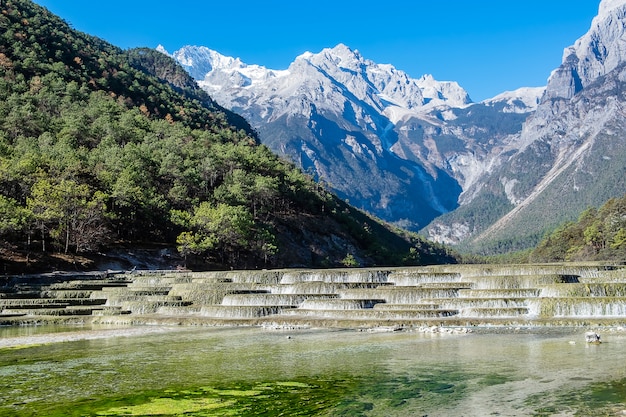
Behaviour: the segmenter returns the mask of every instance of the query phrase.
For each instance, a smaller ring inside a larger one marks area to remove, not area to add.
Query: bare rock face
[[[606,0],[601,3],[598,16],[593,20],[590,30],[570,47],[565,48],[562,65],[553,71],[542,99],[535,112],[529,116],[514,142],[518,146],[496,170],[480,179],[481,190],[460,210],[475,211],[480,201],[505,201],[489,228],[479,222],[464,225],[471,234],[461,237],[441,236],[441,224],[458,220],[439,219],[429,227],[431,237],[447,241],[473,240],[477,245],[490,240],[505,240],[510,237],[538,239],[548,230],[567,220],[573,220],[587,207],[600,205],[609,198],[624,195],[624,185],[620,178],[624,168],[623,156],[626,152],[626,145],[622,139],[626,133],[623,114],[626,103],[624,88],[626,61],[626,0]]]
[[[598,16],[593,20],[590,30],[573,45],[564,50],[562,65],[552,73],[548,83],[545,99],[562,98],[569,99],[596,80],[612,71],[626,61],[626,2],[622,0],[603,0],[600,5]]]
[[[549,80],[548,87],[544,96],[544,101],[557,98],[570,99],[576,94],[582,90],[583,86],[577,68],[577,64],[579,60],[575,55],[570,55],[564,64],[553,72]]]

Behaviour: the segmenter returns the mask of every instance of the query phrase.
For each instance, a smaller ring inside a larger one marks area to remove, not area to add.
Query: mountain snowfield
[[[471,103],[469,96],[456,82],[438,82],[430,75],[425,75],[419,79],[412,79],[405,73],[388,64],[377,64],[362,57],[358,52],[340,43],[337,47],[325,49],[317,54],[307,52],[297,57],[287,70],[274,70],[256,65],[247,65],[237,58],[227,57],[205,47],[185,46],[171,55],[198,81],[200,86],[215,95],[216,99],[223,101],[223,105],[240,101],[240,96],[231,94],[237,91],[244,96],[253,97],[257,94],[264,95],[266,100],[277,96],[286,97],[303,92],[305,87],[318,87],[307,75],[317,71],[324,76],[329,77],[368,104],[374,106],[382,113],[389,108],[392,115],[394,107],[422,112],[439,105],[446,104],[452,107],[461,107]],[[328,102],[329,108],[338,103]],[[159,51],[167,53],[160,45]],[[259,103],[264,102],[256,98]],[[319,95],[313,98],[323,97]]]
[[[609,137],[613,152],[620,152],[623,139],[619,116],[623,104],[619,88],[626,79],[620,72],[626,65],[626,0],[603,0],[588,32],[564,51],[563,64],[552,72],[546,87],[523,88],[474,104],[465,90],[454,81],[437,81],[430,75],[414,78],[390,64],[377,64],[342,43],[317,53],[307,52],[297,57],[286,70],[274,70],[247,64],[202,46],[186,46],[171,54],[219,104],[244,116],[259,133],[262,143],[295,162],[352,204],[410,230],[424,230],[434,240],[452,244],[491,241],[509,242],[520,233],[515,224],[528,223],[528,213],[543,212],[533,227],[523,226],[526,244],[535,243],[543,232],[578,213],[588,205],[600,205],[602,199],[625,193],[618,180],[613,186],[594,170],[595,182],[581,177],[576,186],[565,186],[564,175],[572,180],[609,157],[615,171],[625,163],[605,154],[596,162],[598,152],[608,152]],[[556,193],[569,203],[568,209],[548,210]],[[588,192],[599,184],[606,189]],[[586,197],[575,196],[585,190]]]

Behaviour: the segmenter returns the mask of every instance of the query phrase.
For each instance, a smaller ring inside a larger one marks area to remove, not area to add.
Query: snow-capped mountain
[[[497,141],[503,139],[521,128],[524,103],[532,101],[530,92],[513,93],[485,104],[473,104],[466,91],[455,82],[440,82],[428,74],[416,79],[388,64],[378,64],[365,58],[359,52],[341,44],[317,53],[307,52],[297,57],[286,70],[272,70],[256,65],[248,65],[235,58],[226,57],[205,47],[186,46],[171,55],[196,78],[201,86],[221,105],[243,115],[260,134],[261,141],[277,152],[286,156],[314,175],[351,203],[384,219],[417,231],[436,217],[457,207],[462,186],[476,178],[481,171],[474,162],[490,152],[481,145],[487,136]],[[500,119],[499,125],[508,127],[495,131],[487,121],[487,112]],[[467,121],[472,110],[481,120],[470,126]],[[531,103],[526,113],[537,105]]]
[[[550,75],[547,87],[524,88],[473,104],[465,90],[455,82],[440,82],[428,74],[416,79],[389,64],[377,64],[343,44],[314,53],[308,52],[298,56],[286,70],[273,70],[224,56],[205,47],[187,46],[172,54],[219,104],[244,116],[259,133],[261,141],[277,153],[285,155],[356,206],[414,231],[427,225],[430,238],[447,243],[498,240],[500,249],[519,240],[524,245],[535,242],[545,230],[573,217],[589,205],[600,205],[604,199],[624,193],[622,174],[626,152],[622,89],[626,75],[626,0],[603,0],[589,32],[564,51],[563,64]]]
[[[504,92],[490,99],[485,100],[482,103],[488,106],[495,107],[500,106],[503,112],[524,113],[528,113],[536,110],[546,89],[545,87],[524,87],[517,90]]]
[[[304,86],[317,88],[321,85],[311,80],[311,75],[315,78],[331,78],[334,83],[344,86],[360,100],[382,111],[387,108],[398,107],[409,109],[426,109],[445,104],[455,108],[471,103],[469,96],[456,82],[439,82],[429,75],[425,75],[419,79],[412,79],[405,73],[388,64],[377,64],[362,57],[359,53],[342,44],[326,49],[317,54],[307,52],[297,57],[287,70],[272,70],[261,66],[244,64],[240,59],[227,57],[205,47],[185,46],[171,55],[208,91],[225,104],[239,100],[232,93],[239,89],[248,90],[271,97],[277,95],[288,97],[295,92],[298,86],[302,92]],[[336,103],[327,103],[331,106]]]

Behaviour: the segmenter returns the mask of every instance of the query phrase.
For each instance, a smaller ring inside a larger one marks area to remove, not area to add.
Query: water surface
[[[592,346],[584,342],[584,330],[545,329],[541,331],[503,334],[426,334],[415,332],[372,333],[347,330],[315,330],[281,331],[252,328],[169,328],[156,326],[128,328],[58,328],[52,327],[0,329],[0,416],[316,416],[479,416],[618,415],[626,409],[626,332],[602,333],[604,343]]]

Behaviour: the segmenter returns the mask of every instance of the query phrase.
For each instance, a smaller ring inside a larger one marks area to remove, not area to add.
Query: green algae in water
[[[209,416],[327,416],[408,415],[421,410],[420,401],[430,407],[434,404],[447,404],[454,401],[464,394],[465,386],[462,382],[468,376],[458,372],[446,372],[443,378],[446,382],[439,382],[443,375],[430,375],[394,378],[383,373],[371,378],[348,377],[341,379],[283,381],[248,384],[241,383],[233,386],[188,388],[177,391],[169,389],[162,392],[154,392],[121,399],[104,400],[61,410],[49,410],[49,415],[109,417],[114,416],[188,416],[192,417]]]
[[[96,416],[165,416],[188,415],[200,415],[200,413],[207,415],[212,415],[213,411],[227,408],[235,404],[232,402],[224,402],[207,398],[190,399],[190,398],[183,399],[167,398],[156,398],[147,403],[136,406],[130,406],[115,408],[105,412],[97,413]],[[227,415],[224,411],[219,415]]]
[[[611,381],[604,383],[594,383],[583,389],[570,392],[557,392],[552,394],[551,405],[543,405],[537,408],[533,416],[538,417],[546,417],[557,414],[567,413],[567,415],[583,417],[594,416],[609,416],[626,415],[626,379],[616,381]],[[545,400],[536,396],[528,399],[529,403],[542,404]],[[575,407],[571,404],[579,404]]]
[[[155,393],[145,396],[116,400],[116,404],[125,403],[125,404],[107,408],[106,402],[91,404],[84,411],[75,409],[75,415],[104,416],[190,416],[194,417],[205,416],[276,416],[282,415],[299,416],[316,415],[324,410],[332,407],[335,401],[329,393],[337,388],[336,381],[326,381],[317,385],[313,385],[298,381],[282,381],[250,385],[242,384],[232,387],[217,388],[207,387],[177,391],[167,390],[161,394]],[[102,407],[100,411],[93,410]]]

